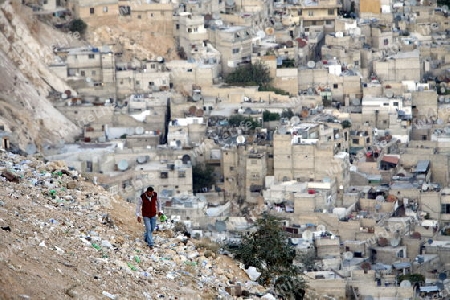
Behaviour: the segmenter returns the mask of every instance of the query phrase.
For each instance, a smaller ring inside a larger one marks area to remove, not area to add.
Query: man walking
[[[146,229],[144,236],[144,239],[147,243],[151,250],[152,248],[153,250],[154,244],[152,233],[155,229],[156,225],[157,214],[160,209],[157,194],[152,187],[148,187],[146,192],[141,195],[137,201],[136,212],[137,220],[140,224],[143,218]]]

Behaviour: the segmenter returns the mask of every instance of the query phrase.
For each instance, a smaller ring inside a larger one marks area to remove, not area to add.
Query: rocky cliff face
[[[65,82],[49,71],[48,66],[54,59],[52,45],[60,43],[66,38],[63,34],[36,20],[33,16],[31,10],[20,5],[16,5],[6,2],[0,6],[0,125],[4,125],[6,131],[11,131],[18,146],[24,150],[28,143],[34,143],[40,148],[57,143],[62,139],[66,141],[72,141],[76,135],[80,134],[81,130],[58,111],[52,105],[46,98],[51,91],[60,93],[71,89]]]
[[[176,228],[186,229],[180,223],[158,222],[160,227],[154,234],[156,249],[150,250],[142,240],[143,226],[136,221],[133,205],[108,193],[101,187],[93,184],[60,162],[45,163],[33,157],[23,157],[0,151],[0,299],[173,299],[185,300],[206,299],[256,299],[265,294],[266,289],[251,281],[245,272],[229,256],[218,253],[218,246],[208,241],[188,237]]]

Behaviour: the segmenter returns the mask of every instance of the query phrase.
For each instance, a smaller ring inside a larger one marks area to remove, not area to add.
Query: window
[[[140,19],[141,19],[141,15],[138,15],[137,18]]]
[[[187,29],[189,34],[190,33],[192,32],[192,28],[189,28]]]
[[[139,85],[140,83],[140,81],[136,81],[136,85]]]
[[[338,89],[338,84],[333,84],[333,88],[336,89]]]
[[[359,66],[359,61],[355,61],[354,64],[355,66]]]
[[[156,67],[156,65],[155,64],[151,64],[151,69],[155,69]]]
[[[163,179],[167,179],[168,177],[168,172],[160,172],[160,178]]]
[[[185,171],[179,171],[178,173],[178,177],[181,178],[187,177],[186,176]]]
[[[91,75],[94,76],[96,75],[96,71],[91,71]]]
[[[383,106],[389,106],[389,103],[383,103]]]
[[[393,106],[397,106],[398,107],[399,106],[399,102],[393,102]]]
[[[302,16],[302,11],[300,8],[298,11],[298,16]]]
[[[192,72],[192,69],[188,69],[187,72]]]
[[[358,145],[359,143],[359,139],[352,139],[352,143]]]
[[[236,48],[232,50],[234,55],[235,54],[236,54],[240,52],[238,48]]]
[[[198,28],[193,28],[193,32],[198,32]]]
[[[152,12],[150,15],[152,18],[154,16]]]
[[[388,39],[384,39],[384,45],[388,45],[389,44],[389,40]]]
[[[74,111],[74,114],[78,114],[78,111]]]
[[[104,13],[108,12],[108,7],[106,6],[104,7],[103,8],[103,12],[106,12]]]
[[[91,15],[94,14],[95,11],[94,8],[90,8],[90,13]]]
[[[422,140],[427,140],[427,135],[422,135]]]
[[[328,9],[328,15],[330,15],[330,16],[334,15],[334,9],[332,8],[333,9]]]
[[[251,162],[252,166],[253,165],[257,164],[257,160],[256,159],[252,159]]]
[[[448,214],[450,214],[450,204],[441,204],[441,213]]]
[[[387,120],[383,120],[383,124],[387,124],[389,122]]]
[[[332,24],[332,20],[326,20],[325,24],[327,25],[331,25]]]
[[[308,16],[314,16],[314,12],[311,10],[308,11]]]
[[[179,30],[180,26],[179,24],[176,24],[176,29]]]
[[[85,71],[81,71],[80,73],[83,78],[85,75]]]
[[[179,188],[179,186],[177,185],[175,185],[175,188]]]
[[[232,167],[231,165],[229,168],[230,171],[233,171],[234,169],[233,165]]]
[[[149,86],[154,86],[155,85],[154,82],[149,82]]]
[[[93,59],[96,57],[94,56],[96,55],[92,54],[87,55],[89,56],[89,59]]]

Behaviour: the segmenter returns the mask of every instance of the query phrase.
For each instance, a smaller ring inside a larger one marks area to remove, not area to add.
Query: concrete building
[[[407,53],[399,53],[389,58],[386,58],[381,61],[373,61],[373,70],[382,81],[392,81],[397,82],[401,81],[406,80],[420,81],[422,72],[419,55],[419,51],[415,51]]]
[[[227,28],[219,28],[210,31],[210,41],[214,44],[216,49],[221,53],[221,61],[222,71],[224,75],[231,73],[234,70],[242,63],[248,63],[251,61],[252,51],[252,36],[250,33],[250,28],[246,27],[235,26]]]
[[[339,1],[333,0],[322,0],[314,1],[304,1],[300,6],[299,20],[301,28],[308,28],[315,25],[328,25],[334,27],[334,21],[337,15],[338,10],[343,6]]]
[[[119,8],[117,0],[108,0],[96,1],[94,4],[92,1],[84,0],[76,0],[71,4],[74,14],[77,18],[84,19],[94,18],[109,17],[118,17],[119,13]]]

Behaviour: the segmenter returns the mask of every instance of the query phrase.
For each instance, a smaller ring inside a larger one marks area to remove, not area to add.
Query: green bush
[[[76,19],[72,21],[69,26],[69,30],[73,33],[77,32],[81,35],[85,35],[84,34],[87,28],[87,24],[82,20],[80,19]]]
[[[299,276],[301,269],[292,263],[296,256],[296,252],[287,242],[287,234],[283,229],[279,219],[265,213],[256,223],[257,227],[256,231],[248,235],[243,235],[241,243],[237,249],[231,249],[235,254],[237,259],[244,263],[246,268],[251,266],[257,268],[261,274],[257,281],[264,286],[268,286],[273,283],[275,291],[282,297],[300,299],[305,294],[306,284],[303,279]]]

